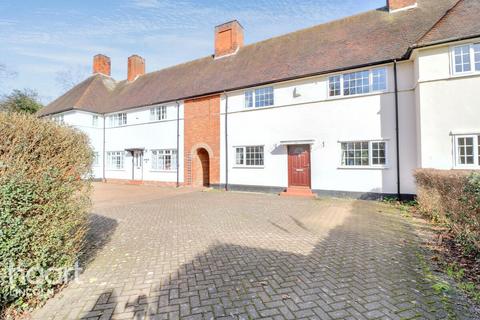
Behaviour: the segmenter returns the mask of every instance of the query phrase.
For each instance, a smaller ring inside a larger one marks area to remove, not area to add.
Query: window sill
[[[158,170],[153,169],[149,170],[150,172],[159,173],[175,173],[178,171],[176,170]]]
[[[350,95],[331,96],[330,97],[327,93],[327,101],[332,100],[348,99],[360,97],[365,97],[379,95],[387,93],[389,93],[389,91],[387,90],[381,90],[383,91],[378,91],[366,93]]]
[[[480,170],[480,166],[473,165],[471,166],[458,166],[458,165],[453,168],[455,170]]]
[[[123,169],[108,169],[107,167],[107,171],[111,171],[124,172],[127,170]]]
[[[336,168],[340,170],[388,170],[391,168],[387,166],[340,166]]]
[[[273,108],[276,106],[274,105],[267,105],[269,106],[253,107],[244,107],[245,110],[255,110],[264,109]]]
[[[263,169],[266,167],[264,166],[234,166],[233,169]]]
[[[472,72],[456,73],[451,74],[451,78],[460,78],[465,77],[478,76],[480,75],[480,71],[470,71]]]

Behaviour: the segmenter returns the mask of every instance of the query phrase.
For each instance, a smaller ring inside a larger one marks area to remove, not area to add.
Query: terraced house
[[[244,29],[237,20],[215,27],[214,55],[146,74],[145,59],[135,54],[128,59],[127,80],[117,81],[110,77],[110,59],[103,55],[94,56],[93,75],[43,109],[40,114],[86,131],[96,155],[93,171],[98,179],[214,187],[232,189],[311,194],[342,194],[364,198],[391,195],[412,196],[416,191],[412,172],[417,168],[460,169],[480,169],[480,0],[388,0],[385,7],[257,43],[244,45]]]

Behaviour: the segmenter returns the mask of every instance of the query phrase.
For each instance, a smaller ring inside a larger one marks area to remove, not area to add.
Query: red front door
[[[293,145],[288,147],[288,155],[289,177],[289,186],[292,187],[293,186],[306,187],[310,188],[310,146],[308,145]]]

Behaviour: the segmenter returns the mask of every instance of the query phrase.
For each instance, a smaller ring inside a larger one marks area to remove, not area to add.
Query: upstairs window
[[[468,45],[457,46],[452,49],[452,68],[454,74],[466,74],[474,72],[480,72],[480,44],[466,44]]]
[[[98,127],[99,123],[99,117],[97,115],[93,115],[92,118],[92,127],[96,127],[94,128]]]
[[[64,115],[56,115],[51,118],[51,119],[58,124],[62,125],[65,124],[64,117]]]
[[[387,143],[384,141],[357,141],[353,142],[342,142],[341,144],[342,156],[341,165],[345,167],[383,167],[387,165]]]
[[[337,75],[329,77],[329,97],[344,96],[349,96],[374,92],[381,92],[387,90],[387,73],[386,68],[376,68],[378,69],[367,70],[343,74],[344,75]]]
[[[257,167],[262,167],[264,164],[264,146],[247,146],[243,147],[235,147],[236,161],[236,166]]]
[[[455,136],[456,152],[456,167],[462,168],[467,167],[480,167],[480,135],[466,135],[464,136]]]
[[[245,107],[248,108],[254,108],[252,107],[258,108],[272,106],[274,105],[274,91],[273,87],[266,87],[257,89],[246,91],[245,96]]]
[[[109,119],[110,127],[118,127],[123,126],[127,124],[127,114],[125,113],[120,113],[116,114],[109,116]]]
[[[163,120],[167,119],[167,107],[165,106],[160,106],[150,109],[150,120],[152,121],[156,121]]]

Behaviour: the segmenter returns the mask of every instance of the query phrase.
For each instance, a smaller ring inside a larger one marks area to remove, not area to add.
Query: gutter
[[[396,142],[396,164],[397,170],[396,174],[397,176],[397,197],[400,202],[401,199],[401,186],[400,163],[400,148],[399,125],[399,100],[398,81],[397,62],[398,61],[394,60],[394,75],[395,97],[395,120]]]
[[[179,178],[179,165],[180,159],[179,154],[180,156],[179,147],[179,143],[180,135],[179,124],[180,118],[179,120],[180,112],[180,104],[177,100],[176,102],[177,106],[177,128],[176,147],[177,151],[176,170],[176,186],[178,189],[180,185]]]

